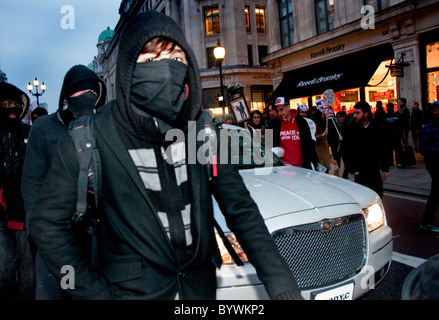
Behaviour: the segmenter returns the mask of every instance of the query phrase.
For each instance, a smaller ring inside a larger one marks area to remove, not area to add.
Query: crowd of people
[[[403,149],[408,149],[424,157],[426,166],[432,180],[430,196],[424,212],[420,226],[423,229],[439,233],[439,227],[432,224],[438,207],[439,198],[438,173],[439,164],[438,155],[439,148],[438,121],[438,102],[427,105],[423,112],[418,101],[413,101],[410,109],[405,98],[400,98],[396,106],[389,101],[384,108],[382,101],[377,101],[375,113],[367,102],[358,102],[351,113],[347,113],[345,107],[334,115],[332,108],[313,106],[309,108],[303,103],[293,110],[285,97],[279,97],[274,101],[268,102],[263,114],[258,111],[252,111],[250,120],[242,124],[254,136],[256,129],[264,132],[268,129],[273,130],[273,145],[284,149],[283,161],[288,164],[333,174],[347,179],[352,175],[355,182],[366,186],[377,192],[380,197],[384,196],[383,183],[388,179],[390,166],[401,167],[407,166],[399,155]],[[230,122],[233,123],[233,115],[226,115]]]
[[[425,155],[425,149],[420,142],[419,134],[426,123],[430,123],[434,118],[434,105],[428,105],[425,113],[420,107],[419,102],[414,101],[409,109],[405,98],[399,98],[397,106],[391,102],[387,103],[384,109],[382,101],[377,101],[375,113],[367,102],[360,102],[355,105],[352,112],[347,113],[345,107],[335,114],[331,106],[326,107],[318,106],[307,107],[306,103],[298,104],[297,109],[292,109],[285,97],[279,97],[274,101],[269,101],[263,113],[257,110],[252,111],[248,121],[243,122],[239,125],[246,128],[253,136],[257,130],[264,138],[266,129],[273,129],[273,145],[284,149],[283,161],[288,164],[333,174],[348,179],[350,174],[356,182],[362,184],[376,191],[379,196],[383,197],[383,183],[387,180],[390,166],[401,167],[407,166],[400,157],[401,150],[411,147],[415,153]],[[431,225],[432,219],[424,219],[421,227],[428,230],[439,231],[436,227]],[[234,123],[233,116],[229,114],[224,116],[230,123]],[[220,122],[224,122],[223,116],[217,116]]]
[[[215,239],[212,196],[216,198],[230,228],[235,234],[272,299],[302,299],[298,285],[278,251],[253,200],[235,166],[220,163],[213,168],[199,163],[188,164],[185,152],[163,152],[171,143],[163,138],[172,128],[187,132],[190,121],[195,121],[198,132],[211,125],[212,118],[201,109],[201,86],[196,58],[179,26],[167,15],[148,11],[138,15],[128,23],[121,35],[117,65],[116,99],[104,105],[107,88],[95,73],[83,65],[75,65],[65,74],[57,112],[50,115],[38,108],[32,112],[32,126],[21,122],[29,108],[29,96],[14,85],[0,82],[0,299],[34,299],[36,286],[35,258],[38,254],[49,271],[61,282],[64,265],[71,265],[75,270],[76,290],[60,287],[60,294],[67,299],[214,299],[216,288],[215,268],[222,264]],[[431,225],[438,205],[439,102],[431,106],[431,119],[425,120],[418,103],[413,102],[411,115],[404,99],[400,99],[401,115],[390,102],[385,113],[380,103],[374,118],[370,105],[365,102],[357,102],[351,115],[342,111],[332,116],[327,108],[298,106],[298,110],[292,110],[286,97],[279,97],[263,112],[253,110],[244,126],[253,135],[264,139],[266,130],[273,129],[274,145],[285,149],[284,163],[315,170],[345,167],[342,177],[353,174],[355,181],[371,188],[383,197],[383,184],[393,163],[392,150],[399,148],[398,135],[405,142],[411,129],[415,149],[423,155],[432,180],[432,187],[422,224],[425,229],[438,232],[439,228]],[[100,209],[102,216],[97,234],[99,253],[97,265],[91,265],[91,235],[75,225],[72,219],[77,200],[79,167],[69,127],[82,117],[94,117],[93,129],[100,156],[102,185]],[[232,114],[214,118],[214,122],[234,123]]]

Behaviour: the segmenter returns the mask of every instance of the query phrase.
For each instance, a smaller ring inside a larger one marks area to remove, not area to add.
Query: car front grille
[[[302,290],[307,290],[330,285],[344,280],[358,274],[367,261],[366,226],[363,216],[359,214],[341,218],[325,220],[316,223],[291,227],[273,232],[272,236],[281,254],[285,260]]]

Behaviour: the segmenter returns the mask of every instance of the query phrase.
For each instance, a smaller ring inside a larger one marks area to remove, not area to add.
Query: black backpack
[[[74,223],[87,229],[92,236],[92,266],[97,262],[97,237],[95,236],[102,217],[101,209],[99,205],[100,201],[101,181],[101,162],[95,139],[93,121],[94,123],[94,115],[81,118],[72,121],[69,125],[69,132],[74,144],[79,165],[78,186],[76,209],[71,219]],[[239,266],[244,265],[215,219],[214,218],[215,227],[225,246],[235,263]],[[216,177],[216,169],[208,166],[209,175],[211,179]]]

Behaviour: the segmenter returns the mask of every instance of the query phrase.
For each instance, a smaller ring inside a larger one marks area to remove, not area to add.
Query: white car
[[[283,164],[278,157],[273,156],[271,165],[260,166],[248,164],[241,166],[240,173],[258,207],[273,238],[298,283],[304,298],[311,300],[344,300],[357,299],[375,287],[379,281],[383,279],[390,267],[393,248],[391,228],[387,224],[384,207],[380,197],[373,191],[351,181],[326,174]],[[268,296],[252,265],[248,262],[234,236],[228,229],[217,203],[214,202],[215,217],[244,263],[244,266],[236,266],[226,249],[220,244],[220,248],[223,258],[223,266],[217,272],[217,300],[241,300],[268,299]],[[243,155],[253,153],[250,136],[241,128],[233,126],[223,125],[223,129],[228,129],[231,136],[241,136],[241,151],[233,156],[242,164]],[[263,150],[262,156],[271,153]]]

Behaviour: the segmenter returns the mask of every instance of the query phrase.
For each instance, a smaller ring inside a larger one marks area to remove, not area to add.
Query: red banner
[[[392,93],[391,91],[387,91],[385,92],[381,92],[373,93],[373,97],[374,101],[385,100],[391,99]]]

